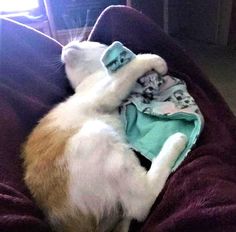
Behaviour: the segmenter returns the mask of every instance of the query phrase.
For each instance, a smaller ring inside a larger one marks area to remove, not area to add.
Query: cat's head
[[[65,68],[67,76],[73,88],[75,89],[85,78],[99,70],[103,68],[103,66],[100,60],[104,52],[107,48],[107,46],[103,44],[97,42],[85,41],[81,42],[77,41],[73,41],[63,47],[61,57],[62,62],[65,64]]]

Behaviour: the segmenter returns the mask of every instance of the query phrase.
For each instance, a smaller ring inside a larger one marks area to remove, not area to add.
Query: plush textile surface
[[[42,214],[33,202],[22,180],[22,171],[20,155],[20,147],[26,137],[39,120],[52,106],[61,101],[70,93],[69,86],[64,76],[63,67],[59,68],[57,61],[60,61],[61,46],[54,41],[50,40],[46,37],[31,30],[8,21],[2,20],[0,22],[0,232],[11,231],[21,232],[26,231],[48,231],[48,225],[44,223]]]
[[[143,52],[157,53],[167,60],[171,73],[186,81],[190,94],[195,98],[205,118],[205,127],[196,146],[179,168],[169,179],[164,189],[158,198],[147,220],[143,223],[132,222],[131,231],[177,231],[181,232],[190,231],[203,231],[220,232],[236,231],[236,120],[223,99],[203,74],[183,51],[151,21],[134,10],[122,7],[113,7],[106,10],[99,19],[89,39],[109,44],[115,40],[119,40],[136,53]],[[20,232],[49,231],[49,227],[45,221],[42,213],[34,203],[22,180],[22,172],[20,154],[20,146],[39,119],[54,105],[69,96],[72,92],[64,75],[63,67],[59,68],[56,63],[60,58],[61,46],[54,41],[21,26],[5,20],[0,20],[0,27],[0,177],[0,232]],[[149,166],[148,162],[144,160],[143,165]]]

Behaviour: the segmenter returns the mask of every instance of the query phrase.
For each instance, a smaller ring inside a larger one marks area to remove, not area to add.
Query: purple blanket
[[[236,231],[236,120],[223,99],[201,71],[174,41],[163,33],[161,29],[150,20],[136,11],[126,7],[110,7],[100,17],[91,34],[90,39],[108,44],[115,40],[119,40],[136,53],[145,52],[150,52],[158,54],[165,58],[172,74],[186,81],[190,94],[195,98],[205,118],[205,128],[196,146],[179,168],[168,180],[164,189],[156,201],[148,218],[142,223],[132,222],[131,231],[184,232],[190,231],[229,232]],[[41,232],[51,231],[42,213],[35,204],[22,180],[22,171],[20,155],[20,146],[40,118],[57,104],[73,93],[65,77],[63,67],[59,66],[61,46],[54,41],[34,31],[7,20],[0,20],[0,173],[0,232]],[[143,165],[149,165],[145,160]]]

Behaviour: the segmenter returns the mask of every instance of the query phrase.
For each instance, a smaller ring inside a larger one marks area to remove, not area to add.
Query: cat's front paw
[[[149,61],[148,61],[150,66],[150,70],[152,69],[156,71],[158,73],[162,75],[165,75],[167,73],[168,69],[168,68],[167,64],[165,60],[159,56],[154,54],[147,54],[147,57]]]

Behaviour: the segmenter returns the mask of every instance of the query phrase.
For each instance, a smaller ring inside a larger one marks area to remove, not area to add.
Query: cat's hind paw
[[[180,154],[185,148],[187,144],[188,140],[187,136],[185,134],[178,132],[174,134],[169,137],[166,141],[164,146],[172,147],[172,149],[174,149],[176,153]]]

